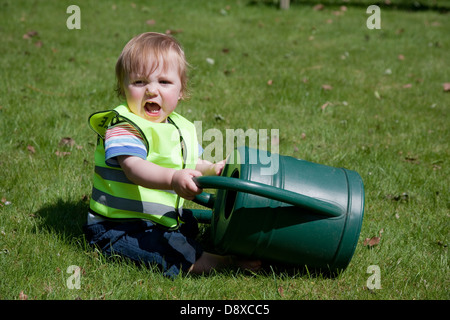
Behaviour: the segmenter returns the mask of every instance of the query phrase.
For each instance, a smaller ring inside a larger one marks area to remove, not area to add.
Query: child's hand
[[[226,163],[226,160],[221,160],[223,161],[218,162],[214,164],[213,164],[212,168],[212,172],[214,172],[214,174],[218,176],[221,175],[223,169]]]
[[[226,163],[226,159],[213,164],[210,161],[199,159],[196,168],[198,170],[204,175],[220,175]]]
[[[192,178],[195,177],[202,176],[202,173],[200,171],[189,169],[184,169],[182,170],[178,170],[174,173],[172,177],[172,181],[171,185],[173,190],[180,196],[188,200],[193,200],[197,194],[202,193],[203,189],[198,187],[195,183]]]

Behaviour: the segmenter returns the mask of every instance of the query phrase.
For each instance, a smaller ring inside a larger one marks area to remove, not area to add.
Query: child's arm
[[[162,167],[141,158],[134,156],[118,156],[118,161],[127,178],[134,183],[150,189],[173,190],[180,196],[186,199],[191,200],[198,194],[202,192],[202,189],[197,186],[191,178],[203,175],[200,171],[189,169],[178,170]]]
[[[196,170],[200,171],[203,175],[220,175],[225,165],[226,160],[223,160],[214,164],[207,160],[200,159],[199,158],[196,166]]]

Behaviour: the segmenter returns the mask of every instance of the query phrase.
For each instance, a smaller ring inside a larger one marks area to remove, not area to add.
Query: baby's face
[[[124,89],[128,105],[131,111],[142,118],[152,122],[158,123],[165,122],[167,118],[175,109],[179,100],[182,95],[181,90],[182,86],[179,74],[178,66],[174,63],[167,63],[165,64],[161,61],[156,69],[150,73],[144,72],[141,74],[131,74],[126,76],[124,80]],[[153,63],[149,61],[150,67]]]

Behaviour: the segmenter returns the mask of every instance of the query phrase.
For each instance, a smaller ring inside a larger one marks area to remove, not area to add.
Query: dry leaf
[[[56,151],[55,154],[56,155],[59,157],[62,157],[67,156],[71,154],[71,152],[66,152]]]
[[[28,144],[27,149],[31,154],[34,154],[35,152],[35,148],[33,146],[29,145]]]
[[[330,105],[330,102],[327,102],[321,106],[321,110],[325,110],[328,105]]]
[[[38,32],[33,30],[32,30],[30,31],[29,31],[23,35],[23,39],[31,39],[33,37],[38,36]]]
[[[364,241],[364,246],[369,246],[369,248],[375,246],[379,244],[381,239],[380,237],[375,236],[371,238],[366,238]]]
[[[325,85],[322,85],[322,89],[325,90],[332,90],[332,86],[327,84],[323,84]]]
[[[273,84],[273,80],[268,80],[267,82],[267,86],[268,84],[269,86]]]
[[[11,205],[12,203],[9,201],[4,197],[2,197],[0,205],[1,206]]]
[[[146,23],[147,25],[151,25],[151,26],[156,24],[155,20],[153,19],[149,19],[151,20],[147,20]]]
[[[318,4],[314,6],[313,9],[313,10],[318,11],[322,10],[324,9],[324,5],[322,4]]]
[[[74,139],[73,139],[70,137],[65,137],[61,139],[59,143],[59,146],[68,146],[72,147],[75,143]]]
[[[168,35],[176,35],[174,34],[182,33],[183,31],[182,29],[178,29],[174,30],[170,29],[168,29],[164,32]]]
[[[403,85],[403,88],[407,89],[405,88],[411,88],[412,86],[412,84],[404,84],[406,85]]]
[[[404,55],[400,54],[399,56],[398,54],[398,59],[402,61],[403,60],[405,59]]]
[[[28,298],[29,297],[25,294],[24,293],[22,290],[19,295],[19,300],[27,300]]]
[[[278,287],[278,292],[282,298],[283,296],[284,298],[284,290],[282,286]]]
[[[379,237],[375,236],[371,238],[366,238],[364,241],[364,246],[368,246],[370,248],[379,244],[381,239],[382,234],[384,231],[384,229],[381,229],[379,232]]]
[[[443,86],[443,88],[445,92],[449,92],[450,90],[450,83],[444,83]]]

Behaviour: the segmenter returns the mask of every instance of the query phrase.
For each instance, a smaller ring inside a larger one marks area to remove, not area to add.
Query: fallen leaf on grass
[[[390,194],[386,195],[386,198],[390,200],[397,201],[408,201],[409,199],[409,194],[406,192],[401,193],[403,194],[394,195]]]
[[[167,29],[165,32],[165,34],[170,35],[174,35],[180,33],[184,32],[183,31],[182,29],[177,29],[175,30],[171,29]]]
[[[23,35],[23,39],[31,39],[33,37],[38,36],[38,32],[34,30],[31,30],[29,31]]]
[[[318,11],[323,10],[325,8],[323,4],[318,4],[314,6],[313,9],[313,10]]]
[[[75,140],[70,137],[65,137],[61,139],[59,143],[59,146],[68,146],[72,147],[75,143]]]
[[[327,102],[321,106],[321,110],[323,111],[328,107],[326,106],[330,105],[330,102]]]
[[[323,90],[332,90],[333,87],[332,86],[327,84],[323,84],[322,87]]]
[[[408,89],[406,88],[411,88],[412,86],[412,84],[407,84],[403,85],[403,88]]]
[[[149,20],[148,21],[147,19],[146,24],[151,26],[156,24],[155,20],[151,19]]]
[[[62,157],[67,156],[71,154],[71,152],[62,152],[58,150],[55,152],[55,155],[59,156],[57,157]]]
[[[273,80],[268,80],[267,82],[267,86],[268,84],[269,86],[273,84]]]
[[[364,246],[368,246],[370,248],[379,244],[381,240],[382,233],[384,232],[384,229],[381,229],[379,232],[379,236],[374,236],[370,238],[366,238],[364,241]]]
[[[1,206],[11,205],[11,202],[9,201],[4,197],[2,197],[0,205]]]
[[[19,294],[19,300],[26,300],[28,299],[28,295],[24,294],[24,293],[22,290]]]
[[[27,149],[31,154],[34,154],[35,152],[35,148],[33,146],[29,145],[28,144]]]
[[[420,164],[420,160],[418,160],[418,157],[411,156],[407,156],[403,159],[407,162],[415,164]]]
[[[366,238],[364,241],[364,246],[369,246],[369,248],[375,246],[379,244],[381,239],[380,237],[375,236],[371,238]]]
[[[444,92],[450,92],[450,83],[444,83],[443,86]]]
[[[284,298],[284,290],[282,286],[278,287],[278,292],[282,298],[283,296]]]

